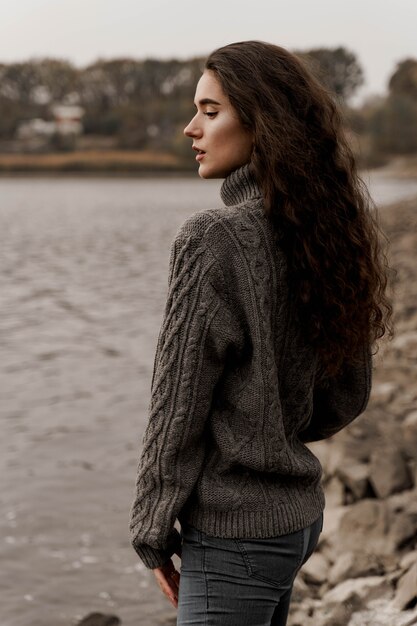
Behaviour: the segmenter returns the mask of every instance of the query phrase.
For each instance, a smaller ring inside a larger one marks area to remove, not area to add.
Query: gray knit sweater
[[[322,465],[304,443],[331,437],[365,410],[371,389],[372,357],[368,348],[364,348],[360,366],[348,364],[337,378],[319,384],[317,380],[318,361],[316,352],[302,340],[289,300],[286,259],[279,244],[280,235],[264,214],[262,195],[246,164],[232,173],[222,183],[221,196],[225,206],[197,212],[187,218],[177,233],[171,247],[167,302],[157,344],[151,388],[148,423],[144,436],[130,521],[131,541],[147,568],[157,568],[170,558],[180,543],[180,536],[173,523],[185,520],[207,534],[227,538],[264,538],[293,532],[312,523],[324,509],[324,496],[321,484]]]

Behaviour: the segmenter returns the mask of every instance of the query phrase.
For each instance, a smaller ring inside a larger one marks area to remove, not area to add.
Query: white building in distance
[[[44,120],[40,118],[35,118],[20,122],[17,128],[16,133],[17,138],[21,140],[26,140],[38,137],[48,138],[56,133],[60,135],[69,135],[78,136],[82,134],[83,128],[81,120],[84,114],[84,109],[77,105],[70,105],[59,104],[51,106],[51,109],[54,119],[50,121]]]

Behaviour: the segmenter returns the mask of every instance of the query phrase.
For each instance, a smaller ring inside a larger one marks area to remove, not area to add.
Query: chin
[[[205,179],[209,179],[220,178],[220,176],[210,173],[204,173],[199,172],[198,171],[200,178]]]
[[[219,170],[215,170],[208,168],[205,169],[204,167],[200,166],[198,172],[199,176],[204,179],[213,179],[224,178],[229,174]]]

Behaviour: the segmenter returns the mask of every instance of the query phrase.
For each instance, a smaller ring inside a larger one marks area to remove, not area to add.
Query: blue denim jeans
[[[229,539],[212,537],[187,524],[182,526],[182,547],[181,570],[178,603],[177,626],[286,626],[293,583],[298,571],[311,555],[316,547],[323,524],[323,513],[310,527],[286,535],[263,539]]]

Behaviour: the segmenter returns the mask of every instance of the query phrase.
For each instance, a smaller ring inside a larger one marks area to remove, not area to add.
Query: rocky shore
[[[3,234],[1,283],[3,298],[0,339],[2,358],[0,369],[1,406],[0,477],[3,511],[0,517],[0,550],[1,626],[117,626],[174,626],[176,612],[155,583],[153,574],[142,565],[130,545],[127,528],[141,435],[146,423],[154,352],[165,299],[169,245],[178,227],[197,207],[218,206],[218,183],[185,178],[131,179],[72,177],[1,179],[0,227]],[[395,290],[396,337],[376,355],[372,395],[366,413],[333,439],[313,446],[323,464],[327,502],[324,529],[318,550],[297,578],[289,626],[401,626],[417,624],[416,610],[417,528],[417,458],[415,369],[417,362],[417,280],[416,276],[417,198],[380,209],[385,231],[391,242],[391,265],[396,269]],[[377,195],[384,203],[392,196],[388,175]]]
[[[367,410],[345,430],[334,438],[310,445],[323,464],[326,499],[325,523],[317,551],[301,570],[295,585],[289,626],[409,626],[417,624],[417,392],[416,377],[417,355],[417,198],[380,209],[381,222],[390,242],[389,262],[397,274],[393,277],[395,317],[395,338],[384,344],[374,358],[373,389]]]
[[[417,198],[380,208],[381,225],[389,240],[389,258],[391,267],[395,316],[395,336],[392,341],[383,343],[374,359],[373,388],[369,404],[365,412],[346,429],[333,438],[309,445],[322,462],[326,497],[325,522],[318,548],[296,578],[288,626],[417,626],[417,386],[414,381],[417,362]],[[92,614],[81,620],[80,625],[108,626],[119,623],[116,615]],[[159,623],[172,626],[177,622],[172,614]]]

